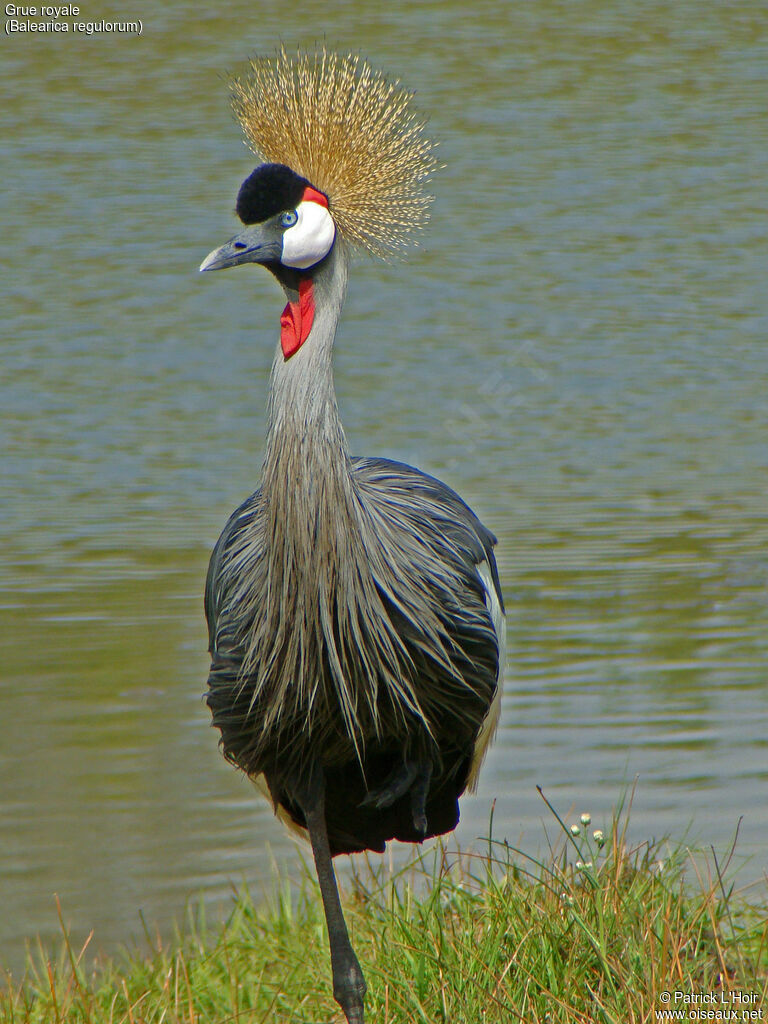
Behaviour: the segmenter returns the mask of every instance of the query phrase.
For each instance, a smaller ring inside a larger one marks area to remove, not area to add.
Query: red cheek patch
[[[310,186],[307,186],[304,191],[302,197],[302,201],[312,201],[328,209],[328,199],[324,194],[315,189]]]
[[[280,321],[281,327],[281,345],[283,353],[286,359],[293,355],[305,341],[311,330],[314,318],[315,308],[313,292],[313,281],[308,277],[300,280],[298,292],[299,297],[297,302],[289,302],[282,313]]]

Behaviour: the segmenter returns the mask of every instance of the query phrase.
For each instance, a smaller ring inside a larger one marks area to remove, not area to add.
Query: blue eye
[[[296,224],[298,220],[298,213],[295,210],[284,212],[281,217],[281,223],[284,227],[289,228]]]

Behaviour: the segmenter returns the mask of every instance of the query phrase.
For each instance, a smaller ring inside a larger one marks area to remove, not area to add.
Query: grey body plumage
[[[268,789],[277,813],[309,834],[329,926],[335,995],[351,1024],[362,1024],[365,984],[344,925],[330,858],[338,854],[368,849],[380,851],[391,838],[416,842],[456,827],[460,793],[473,784],[498,719],[504,651],[502,595],[494,555],[495,539],[453,489],[416,469],[384,458],[351,458],[338,414],[331,365],[332,348],[347,284],[348,244],[334,217],[334,199],[325,165],[319,166],[327,196],[305,169],[272,164],[252,174],[237,207],[257,211],[247,229],[207,257],[200,269],[218,269],[244,262],[263,263],[274,273],[289,299],[270,380],[268,435],[261,487],[231,516],[211,556],[205,595],[211,662],[207,700],[227,758]],[[297,63],[317,96],[341,87],[365,92],[372,81],[349,64],[316,65]],[[377,207],[376,222],[367,226],[362,212],[354,231],[374,251],[388,248],[381,236],[382,211]],[[424,204],[406,178],[396,183],[410,204],[421,210]],[[295,208],[273,214],[275,189],[283,189]],[[377,78],[376,103],[402,103],[402,94],[386,92]],[[342,226],[355,216],[354,192],[346,192]],[[296,70],[282,54],[284,80],[293,88]],[[422,161],[417,177],[423,177],[424,143],[413,137]],[[327,112],[339,106],[329,100],[320,106]]]

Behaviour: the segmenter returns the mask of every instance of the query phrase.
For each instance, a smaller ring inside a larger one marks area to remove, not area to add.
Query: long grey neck
[[[267,492],[276,488],[283,492],[286,488],[310,491],[315,489],[321,477],[342,477],[349,472],[348,451],[337,407],[332,370],[332,350],[337,326],[346,290],[349,259],[338,240],[313,277],[315,311],[312,329],[305,343],[287,360],[278,344],[271,374],[269,401],[269,424],[264,467],[264,487]],[[290,301],[298,296],[291,286],[283,284]]]

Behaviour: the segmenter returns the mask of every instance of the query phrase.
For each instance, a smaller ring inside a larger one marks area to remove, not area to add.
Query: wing
[[[222,751],[228,760],[251,774],[250,765],[253,736],[257,734],[251,714],[251,693],[242,676],[242,668],[245,656],[243,622],[239,609],[244,606],[258,605],[265,590],[266,545],[260,491],[255,491],[229,518],[212,552],[207,573],[204,601],[211,659],[206,700],[213,717],[213,724],[220,730]]]
[[[225,558],[241,536],[249,533],[249,540],[254,538],[254,527],[257,522],[261,492],[257,490],[242,503],[230,516],[212,552],[209,562],[204,595],[204,605],[209,637],[209,651],[213,656],[220,645],[217,641],[217,630],[224,597],[223,587]],[[256,558],[264,554],[261,545],[257,545],[254,554]]]
[[[471,724],[471,751],[465,784],[474,789],[481,764],[497,726],[500,709],[505,655],[505,630],[504,603],[494,551],[496,539],[459,495],[444,483],[408,465],[380,458],[353,458],[353,473],[363,495],[373,502],[382,517],[401,523],[409,550],[402,552],[402,562],[426,567],[423,579],[411,578],[411,588],[428,593],[457,649],[468,655],[459,662],[469,690],[482,697],[482,705],[468,704],[459,714],[464,721]],[[446,686],[445,674],[426,672],[427,685]],[[457,697],[449,686],[441,696],[443,700]]]
[[[504,603],[498,571],[493,549],[497,543],[495,535],[486,528],[474,512],[453,489],[439,480],[407,464],[383,458],[354,457],[351,461],[356,480],[374,486],[380,492],[386,494],[388,502],[404,511],[406,515],[412,513],[415,498],[427,517],[427,523],[443,536],[453,541],[468,570],[473,570],[486,561],[493,589],[501,614],[504,615]]]

